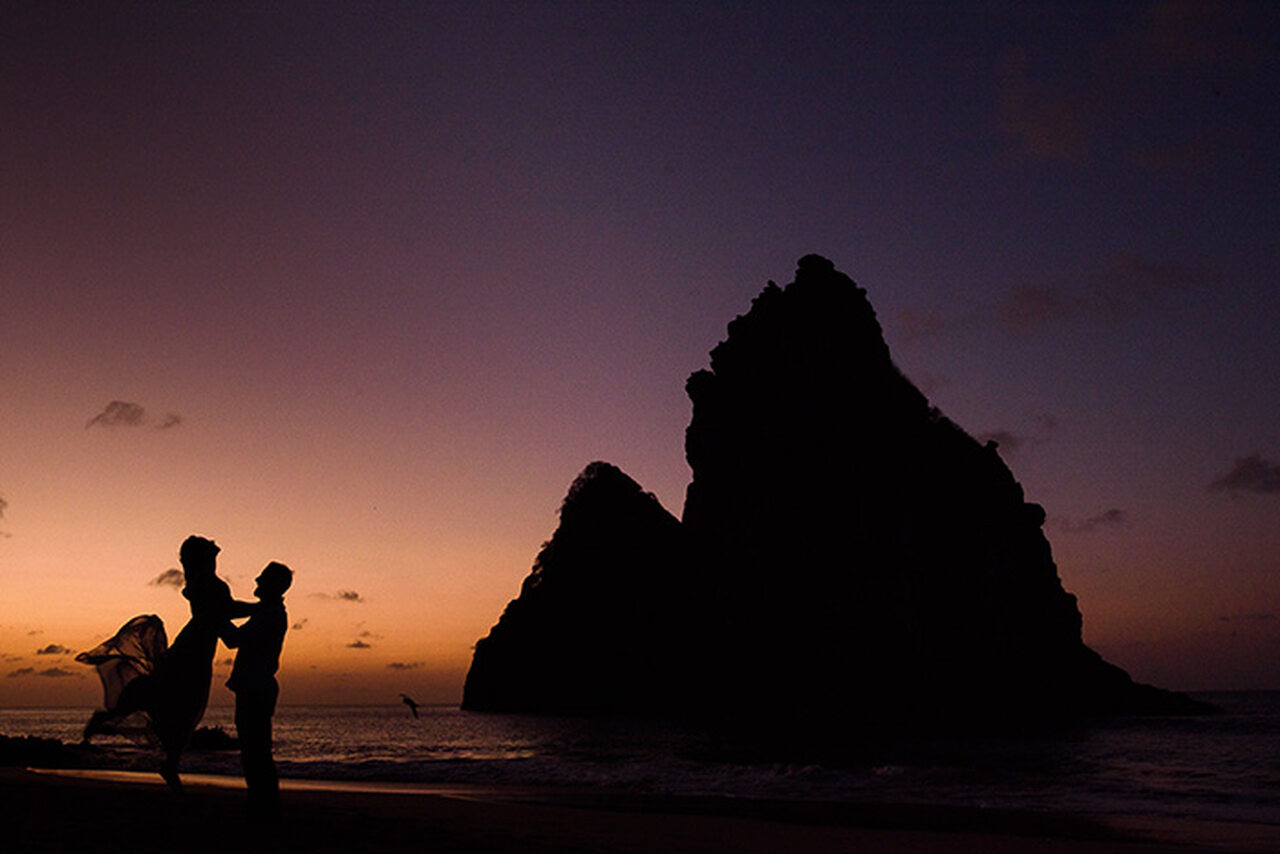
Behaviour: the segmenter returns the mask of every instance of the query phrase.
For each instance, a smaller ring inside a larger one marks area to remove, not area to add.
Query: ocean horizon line
[[[276,708],[390,708],[400,706],[401,702],[388,701],[384,702],[280,702]],[[1272,688],[1231,688],[1175,689],[1182,693],[1197,697],[1208,695],[1247,695],[1280,694],[1280,687]],[[0,705],[0,710],[34,710],[41,709],[65,711],[97,708],[97,705],[60,703],[54,704],[30,703]],[[460,709],[462,700],[451,701],[421,702],[417,704],[420,709],[441,708]],[[217,703],[209,702],[207,709],[234,710],[234,702]],[[583,713],[559,715],[530,714],[536,717],[584,717]],[[496,714],[489,712],[476,712],[480,714]],[[615,715],[624,717],[631,716],[625,714]]]

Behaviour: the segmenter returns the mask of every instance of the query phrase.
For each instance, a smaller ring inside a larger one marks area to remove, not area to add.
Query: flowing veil
[[[169,648],[163,621],[157,615],[141,615],[131,619],[110,638],[91,650],[77,654],[75,661],[95,666],[103,686],[105,712],[94,712],[94,727],[96,732],[116,732],[127,733],[144,731],[150,720],[143,721],[138,718],[146,715],[144,698],[159,661]]]

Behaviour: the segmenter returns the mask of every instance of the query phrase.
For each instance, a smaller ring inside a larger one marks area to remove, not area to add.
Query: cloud
[[[16,669],[7,674],[7,678],[17,678],[29,676],[34,676],[48,678],[57,678],[82,677],[83,673],[58,667],[53,667],[38,671],[33,667],[28,666]]]
[[[1250,613],[1240,613],[1232,615],[1223,615],[1216,618],[1220,622],[1247,622],[1252,623],[1276,621],[1277,615],[1272,612],[1252,612]]]
[[[84,676],[81,672],[73,671],[58,667],[52,667],[35,673],[36,677],[55,678],[80,677]]]
[[[348,648],[357,649],[368,649],[372,647],[372,645],[358,639],[346,645]]]
[[[948,324],[947,320],[939,310],[933,307],[919,308],[908,307],[901,310],[895,316],[895,330],[904,344],[909,346],[921,340],[933,337],[944,331]]]
[[[418,669],[424,666],[425,663],[420,661],[413,662],[391,662],[386,665],[388,669],[400,671],[406,671]]]
[[[1280,493],[1280,464],[1265,459],[1258,455],[1237,459],[1231,471],[1213,481],[1209,486],[1209,491],[1226,492],[1249,492],[1261,494]]]
[[[993,323],[1009,332],[1028,333],[1056,324],[1084,321],[1116,321],[1140,316],[1180,293],[1217,282],[1219,276],[1215,271],[1197,264],[1154,260],[1131,253],[1116,252],[1103,259],[1084,275],[1074,277],[1052,276],[1043,281],[1024,282],[1011,288],[998,301],[947,314],[929,310],[903,310],[901,335],[908,343],[953,332],[986,333]]]
[[[97,414],[86,423],[86,429],[97,426],[104,427],[116,427],[120,426],[133,427],[142,425],[145,414],[144,408],[137,404],[116,400],[110,402],[103,411]]]
[[[357,635],[361,638],[376,639],[382,640],[383,636],[372,631],[368,630],[363,630]]]
[[[136,403],[114,400],[107,405],[104,410],[93,417],[86,424],[86,429],[97,427],[110,428],[121,427],[136,428],[152,422],[143,406]],[[154,428],[161,430],[169,430],[183,423],[181,416],[168,412]]]
[[[1102,528],[1127,527],[1129,523],[1127,514],[1119,508],[1111,508],[1103,512],[1079,521],[1067,519],[1058,520],[1059,527],[1063,530],[1070,533],[1089,533]]]
[[[1000,61],[994,113],[997,129],[1016,151],[1043,160],[1075,165],[1094,157],[1125,161],[1140,168],[1165,170],[1208,167],[1261,152],[1256,133],[1246,132],[1253,123],[1253,99],[1271,95],[1261,70],[1277,59],[1275,50],[1265,37],[1272,25],[1268,4],[1181,0],[1159,0],[1144,4],[1113,4],[1092,38],[1080,38],[1070,27],[1059,29],[1064,36],[1043,38],[1011,48]]]
[[[1134,316],[1172,294],[1212,280],[1214,276],[1207,270],[1197,266],[1155,261],[1124,253],[1117,253],[1108,258],[1100,269],[1085,278],[1079,285],[1049,284],[1028,284],[1015,287],[995,309],[996,320],[1003,326],[1014,331],[1031,331],[1056,322],[1103,319],[1110,320]]]
[[[1000,89],[998,95],[998,129],[1026,152],[1039,158],[1078,161],[1088,152],[1093,133],[1084,100],[1079,92],[1067,84],[1053,82],[1033,73],[1027,49],[1017,48],[1009,53],[1002,64]]]
[[[340,590],[332,594],[321,592],[311,594],[312,598],[331,600],[335,600],[344,602],[361,603],[366,602],[358,592],[351,590]]]
[[[1017,432],[1005,429],[999,429],[978,434],[974,438],[981,443],[995,442],[1005,455],[1015,454],[1025,447],[1039,445],[1049,441],[1057,429],[1057,420],[1053,416],[1041,415],[1034,418],[1030,429],[1023,432]]]
[[[36,651],[35,655],[63,655],[70,654],[73,650],[57,644],[52,643]]]
[[[8,502],[0,496],[0,519],[3,519],[4,513],[8,506]]]
[[[175,568],[168,568],[147,583],[152,586],[170,586],[179,588],[185,585],[185,576],[182,570]]]
[[[1022,447],[1026,440],[1022,436],[1006,430],[996,430],[979,434],[975,438],[984,445],[990,442],[994,442],[1008,452],[1015,453]]]
[[[1155,66],[1200,71],[1251,70],[1265,60],[1267,52],[1261,41],[1245,19],[1247,9],[1243,4],[1210,0],[1162,0],[1151,5],[1134,37],[1133,47]]]

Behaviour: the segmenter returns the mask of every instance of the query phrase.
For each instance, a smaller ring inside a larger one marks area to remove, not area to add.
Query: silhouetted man
[[[272,562],[265,567],[256,579],[255,595],[260,602],[248,621],[239,628],[227,623],[222,637],[227,646],[238,649],[227,686],[236,694],[235,724],[240,742],[243,772],[248,790],[249,817],[259,820],[273,821],[279,818],[278,780],[272,754],[272,719],[278,695],[278,684],[275,677],[288,623],[282,596],[292,583],[292,571],[283,564]]]

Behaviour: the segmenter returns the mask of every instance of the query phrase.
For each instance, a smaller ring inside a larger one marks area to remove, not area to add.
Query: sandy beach
[[[0,769],[0,811],[6,831],[6,851],[61,852],[83,848],[145,852],[254,852],[258,851],[373,852],[416,850],[439,852],[942,852],[1153,852],[1224,851],[1255,852],[1277,850],[1277,829],[1252,825],[1099,820],[1063,815],[912,806],[806,804],[699,798],[616,796],[581,791],[439,787],[419,791],[373,786],[367,791],[330,790],[311,782],[306,789],[285,782],[282,823],[265,829],[245,821],[239,781],[189,778],[185,795],[175,795],[145,775],[79,776],[66,772]]]

